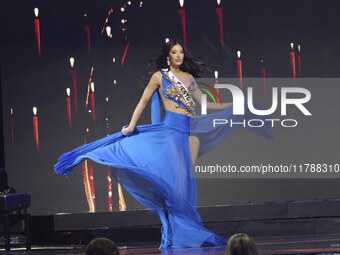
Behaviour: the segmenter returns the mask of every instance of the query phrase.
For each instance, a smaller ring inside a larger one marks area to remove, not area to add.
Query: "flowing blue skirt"
[[[224,110],[207,115],[197,115],[197,121],[190,117],[179,113],[167,111],[164,118],[160,123],[136,126],[134,132],[128,136],[124,136],[120,131],[104,138],[82,146],[62,155],[54,167],[57,174],[69,176],[74,166],[86,159],[90,159],[98,163],[111,166],[111,173],[118,182],[143,205],[160,218],[162,225],[162,236],[160,249],[208,246],[226,246],[227,239],[214,234],[203,226],[202,221],[196,209],[197,203],[197,186],[190,154],[189,135],[197,136],[200,140],[199,156],[211,150],[226,136],[230,134],[237,125],[231,127],[227,125],[212,126],[212,119],[226,119],[236,121],[255,117],[247,110],[245,116],[233,116],[232,111],[232,105]],[[269,139],[273,138],[270,126],[265,125],[260,128],[248,128],[253,132]]]

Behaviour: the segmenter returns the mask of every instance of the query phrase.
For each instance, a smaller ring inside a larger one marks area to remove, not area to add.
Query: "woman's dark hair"
[[[193,57],[183,44],[178,40],[174,39],[170,39],[167,43],[165,43],[162,49],[160,54],[152,58],[148,61],[148,65],[149,67],[151,63],[155,61],[156,62],[157,70],[162,69],[169,69],[168,65],[167,64],[167,58],[172,47],[176,45],[180,45],[183,49],[184,55],[183,63],[180,66],[180,70],[186,72],[190,73],[191,75],[198,78],[200,73],[210,73],[211,71],[204,62],[202,62]],[[144,80],[143,88],[145,88],[149,79],[150,79],[151,75],[157,71],[155,71],[149,73],[149,78]]]
[[[258,253],[254,243],[250,237],[247,234],[241,233],[231,236],[226,247],[225,253],[223,254],[228,255],[258,255]]]
[[[119,255],[119,252],[117,246],[114,242],[107,238],[95,238],[89,243],[86,249],[85,255]]]

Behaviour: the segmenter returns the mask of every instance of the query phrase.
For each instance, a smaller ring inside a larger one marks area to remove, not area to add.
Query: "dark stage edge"
[[[321,200],[272,203],[237,205],[227,205],[203,207],[198,207],[198,211],[205,225],[213,231],[225,236],[240,232],[244,232],[256,236],[283,236],[293,234],[297,235],[314,234],[329,234],[340,233],[340,200],[336,200],[320,201]],[[160,227],[160,220],[148,210],[139,210],[137,211],[113,212],[79,213],[59,213],[54,216],[54,229],[57,231],[67,231],[99,229],[152,228]]]

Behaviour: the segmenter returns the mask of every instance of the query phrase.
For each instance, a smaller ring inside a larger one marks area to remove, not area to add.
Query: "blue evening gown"
[[[151,103],[152,124],[144,125],[137,125],[131,135],[125,136],[119,132],[88,144],[83,145],[62,155],[54,167],[57,174],[69,176],[75,166],[84,160],[90,159],[98,163],[110,166],[113,177],[132,195],[143,205],[160,218],[162,225],[162,235],[160,249],[211,246],[226,246],[227,239],[214,234],[203,226],[202,221],[196,209],[197,203],[197,187],[194,170],[191,160],[188,134],[196,136],[200,139],[199,157],[214,148],[223,138],[230,134],[235,127],[220,124],[217,128],[212,128],[212,119],[231,119],[235,121],[256,117],[249,111],[245,100],[245,116],[233,116],[232,105],[224,110],[207,115],[197,115],[197,121],[190,116],[169,111],[165,111],[165,116],[161,120],[160,96],[157,89],[152,96]],[[273,138],[271,127],[266,125],[261,128],[248,128],[253,132],[269,139]],[[162,81],[162,91],[166,96],[166,89],[173,86],[170,80],[165,77],[163,69],[161,71],[163,76]],[[266,117],[256,116],[257,119]],[[179,105],[184,104],[176,101]]]

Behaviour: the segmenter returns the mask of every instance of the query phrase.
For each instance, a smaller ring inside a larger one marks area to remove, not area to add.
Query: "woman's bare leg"
[[[192,164],[195,165],[195,164],[197,157],[198,152],[200,143],[199,139],[195,136],[193,136],[189,135],[190,152],[192,160]]]

